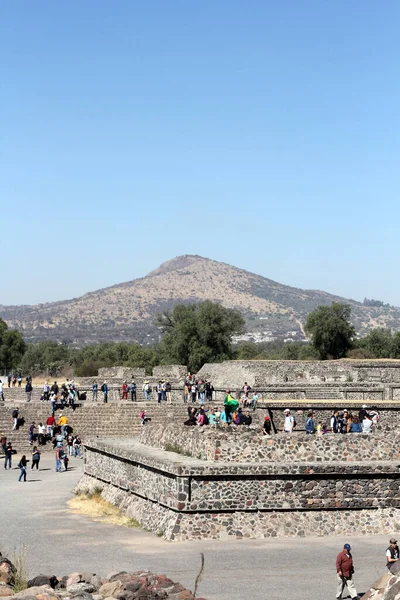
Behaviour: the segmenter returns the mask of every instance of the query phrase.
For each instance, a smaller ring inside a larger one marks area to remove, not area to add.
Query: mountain
[[[361,335],[374,327],[389,327],[400,330],[400,308],[386,306],[373,307],[316,290],[303,290],[287,286],[227,264],[198,256],[184,255],[165,262],[145,277],[92,292],[71,300],[28,306],[0,306],[0,315],[11,327],[21,330],[28,341],[37,341],[48,338],[82,345],[91,342],[111,340],[137,341],[143,343],[151,343],[159,340],[159,332],[153,323],[156,313],[171,308],[178,303],[196,302],[208,299],[241,311],[246,319],[248,333],[245,338],[259,341],[279,338],[298,340],[304,339],[302,326],[308,313],[320,304],[329,304],[333,301],[348,302],[352,307],[352,321]]]

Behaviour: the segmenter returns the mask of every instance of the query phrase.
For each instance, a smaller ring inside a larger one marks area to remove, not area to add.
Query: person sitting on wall
[[[266,435],[271,435],[271,431],[272,427],[271,421],[269,416],[265,416],[264,418],[263,429],[263,434]]]
[[[249,409],[246,409],[245,413],[242,418],[242,423],[245,425],[250,426],[252,423],[252,417],[250,414]]]
[[[237,425],[242,425],[243,423],[243,417],[242,408],[238,408],[236,412],[236,415],[234,420],[234,424]]]
[[[216,408],[214,407],[210,412],[208,415],[209,423],[209,424],[213,426],[217,424],[219,420],[219,416],[217,419],[216,412]]]
[[[197,424],[200,426],[204,426],[209,424],[209,420],[203,405],[202,405],[199,410],[198,418],[197,420]]]
[[[189,426],[194,426],[197,424],[197,420],[196,415],[197,409],[194,407],[188,407],[188,417],[189,417],[184,423],[184,425]]]

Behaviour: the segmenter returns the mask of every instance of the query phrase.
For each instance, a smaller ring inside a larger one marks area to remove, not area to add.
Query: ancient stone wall
[[[90,440],[86,443],[85,462],[85,473],[76,491],[85,491],[100,484],[107,499],[122,507],[144,525],[170,539],[188,539],[229,535],[252,537],[322,534],[328,529],[329,534],[349,532],[353,524],[358,532],[372,533],[381,525],[382,531],[398,529],[400,498],[398,478],[398,460],[366,461],[357,460],[344,462],[333,461],[337,439],[332,437],[331,442],[334,448],[324,453],[302,462],[289,459],[285,446],[278,445],[286,454],[274,462],[265,457],[263,461],[253,463],[244,454],[248,439],[242,438],[242,450],[228,460],[211,461],[203,460],[182,454],[182,448],[174,445],[176,437],[171,439],[170,451],[165,451],[136,442],[112,439]],[[292,455],[299,448],[293,437]],[[160,432],[155,428],[153,442]],[[225,439],[221,444],[218,448],[223,450]],[[228,443],[227,450],[232,450]]]
[[[153,369],[153,378],[158,380],[163,379],[173,381],[180,381],[184,382],[188,372],[186,366],[178,365],[163,365],[159,366],[155,366]]]
[[[226,361],[222,363],[208,363],[201,368],[198,375],[212,381],[215,387],[222,388],[227,386],[240,388],[246,380],[253,387],[263,387],[267,385],[278,383],[292,383],[296,382],[311,383],[336,383],[363,382],[387,384],[400,384],[400,360],[353,361],[355,360],[347,360],[323,361]]]
[[[144,368],[135,368],[119,366],[111,367],[100,368],[98,371],[98,377],[93,379],[98,379],[102,381],[115,378],[121,380],[131,381],[132,375],[135,379],[138,378],[144,378],[146,374]]]

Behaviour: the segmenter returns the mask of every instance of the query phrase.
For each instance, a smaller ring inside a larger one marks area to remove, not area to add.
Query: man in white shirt
[[[294,418],[290,413],[290,409],[285,409],[284,414],[285,414],[284,425],[284,430],[283,428],[284,433],[292,433],[294,426]]]
[[[1,379],[0,381],[0,398],[3,402],[5,400],[4,395],[3,388],[3,384]]]

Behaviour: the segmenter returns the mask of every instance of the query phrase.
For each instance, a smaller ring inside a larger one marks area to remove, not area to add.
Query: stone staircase
[[[83,441],[88,438],[97,436],[101,437],[105,436],[132,437],[138,435],[142,427],[139,416],[143,407],[153,423],[161,423],[167,421],[183,422],[187,417],[187,407],[183,404],[172,405],[158,404],[154,402],[120,403],[106,404],[89,402],[78,407],[73,411],[69,408],[62,410],[57,410],[55,416],[57,421],[62,411],[68,418],[69,424],[73,429],[74,433],[79,434]],[[28,404],[17,403],[0,406],[0,432],[5,434],[19,454],[28,451],[31,447],[28,440],[28,427],[33,420],[37,426],[41,421],[44,425],[51,412],[48,402],[33,402]],[[13,426],[12,411],[17,405],[21,415],[24,419],[24,424],[16,431],[11,430]],[[52,450],[52,443],[43,446],[43,450]]]

